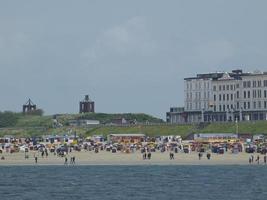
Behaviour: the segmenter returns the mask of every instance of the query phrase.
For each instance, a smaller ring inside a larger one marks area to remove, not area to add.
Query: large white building
[[[196,77],[184,78],[184,108],[171,108],[169,113],[167,111],[167,122],[172,123],[195,123],[213,121],[230,121],[237,120],[241,121],[246,120],[267,120],[267,72],[261,73],[263,72],[244,73],[240,70],[234,70],[230,73],[224,72],[220,72],[204,74],[198,74]]]

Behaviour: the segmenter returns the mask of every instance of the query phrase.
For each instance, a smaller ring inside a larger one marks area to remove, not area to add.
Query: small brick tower
[[[79,112],[82,113],[94,113],[95,111],[95,105],[94,101],[93,101],[89,99],[89,95],[85,95],[85,99],[82,101],[80,101],[79,106]]]
[[[23,106],[23,113],[26,114],[32,112],[30,111],[35,111],[36,110],[36,106],[31,100],[30,98]]]

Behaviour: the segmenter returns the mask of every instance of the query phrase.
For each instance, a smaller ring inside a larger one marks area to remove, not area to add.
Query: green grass
[[[53,134],[53,135],[68,134],[74,134],[87,136],[92,135],[101,135],[106,136],[112,133],[142,133],[148,136],[173,135],[180,135],[184,137],[192,133],[236,133],[236,122],[222,123],[214,123],[206,125],[201,129],[196,125],[168,125],[162,123],[158,125],[145,125],[121,126],[84,127],[71,127],[67,126],[69,119],[96,119],[102,122],[110,121],[115,118],[122,117],[130,119],[138,118],[142,122],[150,121],[155,123],[158,122],[162,122],[161,120],[144,114],[111,114],[97,113],[95,114],[76,114],[74,115],[66,114],[58,116],[58,121],[64,125],[62,128],[52,128],[52,116],[40,116],[20,115],[16,123],[13,127],[0,129],[0,136],[6,135],[25,136],[33,136]],[[238,133],[264,134],[267,134],[267,121],[260,121],[256,122],[238,122]]]
[[[238,133],[243,133],[262,134],[267,134],[267,121],[259,121],[257,122],[240,122],[237,124],[235,122],[229,123],[212,123],[200,131],[203,133],[236,133],[237,129],[237,125],[238,126]]]
[[[100,127],[86,131],[86,135],[103,135],[105,136],[112,133],[125,133],[123,134],[132,133],[142,133],[148,136],[152,136],[169,135],[177,135],[186,136],[192,130],[192,126],[190,125],[144,125],[140,126],[122,127]]]
[[[18,120],[15,126],[16,127],[51,127],[52,125],[52,117],[50,116],[40,116],[26,115],[22,115]]]

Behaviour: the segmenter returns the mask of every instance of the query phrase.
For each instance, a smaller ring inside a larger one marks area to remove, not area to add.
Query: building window
[[[255,90],[253,90],[253,98],[256,98],[257,91]]]
[[[221,91],[221,85],[219,85],[219,91]]]
[[[264,108],[267,108],[267,101],[264,101]]]
[[[258,87],[261,87],[261,80],[258,80]]]
[[[219,101],[221,101],[221,94],[219,94]]]
[[[258,101],[258,108],[261,109],[261,101]]]
[[[243,103],[243,108],[246,109],[246,102]]]
[[[220,104],[219,106],[219,110],[221,113],[222,109],[222,106]]]
[[[267,91],[265,89],[264,92],[264,98],[267,98]]]
[[[253,102],[253,108],[256,109],[256,102]]]
[[[231,94],[231,102],[233,99],[233,94]]]
[[[223,101],[225,101],[225,94],[223,94]]]
[[[214,95],[214,101],[216,101],[216,95]]]
[[[233,85],[230,85],[230,90],[233,90]]]
[[[238,100],[239,98],[239,91],[237,91],[236,96]]]
[[[244,100],[246,97],[246,91],[244,91]]]
[[[250,102],[247,102],[247,106],[249,110],[250,108]]]
[[[223,105],[223,111],[225,111],[225,105]]]
[[[229,85],[228,86],[227,84],[226,89],[229,90]]]
[[[239,84],[236,84],[236,88],[239,88]]]
[[[255,89],[257,82],[256,81],[253,81],[253,86]]]
[[[267,85],[267,80],[264,80],[264,87],[266,87]]]
[[[223,89],[225,92],[225,85],[223,85]]]
[[[248,82],[244,81],[243,84],[243,88],[246,88],[246,83]]]
[[[250,91],[248,91],[247,96],[249,99],[250,97]]]
[[[237,102],[237,109],[239,109],[239,102]]]
[[[247,87],[250,88],[251,86],[251,82],[249,80],[247,83]]]
[[[213,86],[213,91],[216,91],[216,86]]]
[[[261,90],[258,90],[258,98],[261,98]]]
[[[229,101],[229,94],[227,94],[227,101]]]

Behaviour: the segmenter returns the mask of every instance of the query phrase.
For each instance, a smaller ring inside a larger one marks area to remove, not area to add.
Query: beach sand
[[[143,160],[142,155],[139,151],[132,153],[123,153],[121,152],[113,153],[105,151],[101,151],[98,153],[91,151],[83,151],[79,152],[71,152],[67,156],[69,164],[71,156],[75,156],[76,165],[249,165],[248,161],[250,154],[245,153],[233,154],[227,152],[221,155],[215,154],[211,154],[211,158],[212,159],[208,160],[205,152],[200,161],[198,158],[198,153],[194,152],[189,154],[182,153],[178,153],[174,154],[174,160],[169,160],[169,152],[152,152],[152,156],[151,160]],[[0,154],[0,157],[4,156],[6,160],[0,160],[0,166],[9,165],[60,165],[64,165],[64,157],[53,156],[55,155],[50,153],[46,159],[46,157],[42,158],[40,153],[28,152],[29,158],[25,160],[25,154],[21,152],[22,153],[12,153],[14,154],[6,153]],[[263,155],[260,155],[260,164],[263,164]],[[35,164],[34,153],[38,158],[38,162]],[[256,158],[258,154],[254,154],[254,158]],[[256,165],[255,160],[253,165]]]

